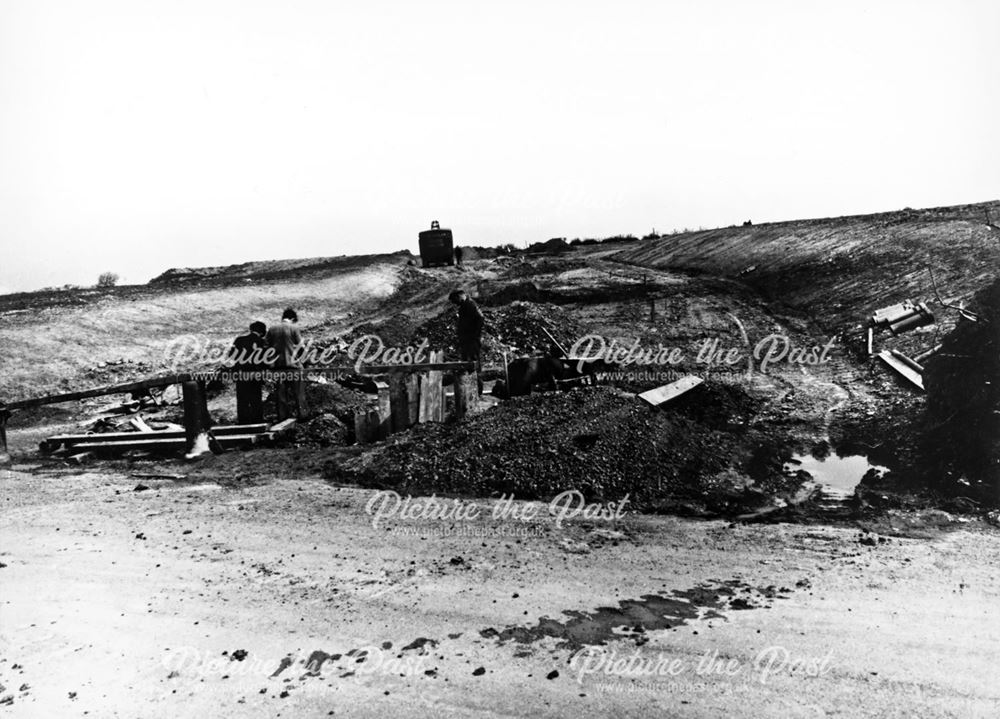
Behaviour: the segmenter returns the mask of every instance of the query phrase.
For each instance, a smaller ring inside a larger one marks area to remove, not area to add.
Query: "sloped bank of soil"
[[[962,320],[946,338],[939,352],[926,362],[924,375],[928,393],[926,419],[920,454],[930,484],[950,494],[963,494],[1000,507],[1000,279],[976,295],[971,307],[978,321]]]
[[[590,501],[618,501],[628,496],[630,508],[646,510],[737,513],[767,505],[773,496],[794,490],[800,481],[781,472],[788,455],[780,439],[751,424],[761,404],[738,387],[710,384],[657,412],[634,398],[604,387],[576,389],[568,392],[538,394],[515,399],[465,421],[448,425],[421,425],[353,465],[334,460],[327,465],[326,475],[333,479],[354,481],[366,487],[390,488],[405,494],[513,495],[521,499],[547,499],[568,490],[578,490]]]
[[[972,512],[1000,505],[1000,280],[976,295],[969,308],[978,318],[977,323],[963,318],[945,338],[939,350],[923,364],[926,395],[909,394],[886,399],[877,413],[843,418],[830,432],[839,447],[854,448],[874,463],[888,466],[893,470],[884,476],[867,480],[859,488],[859,496],[875,497],[895,502],[908,497],[953,511]]]

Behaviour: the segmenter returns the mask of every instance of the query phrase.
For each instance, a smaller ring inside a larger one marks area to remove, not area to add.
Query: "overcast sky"
[[[416,250],[417,232],[437,219],[463,244],[492,244],[724,225],[982,201],[1000,197],[1000,159],[996,128],[1000,112],[1000,6],[996,0],[771,2],[741,0],[565,2],[218,0],[0,0],[0,292],[71,283],[93,284],[101,270],[116,271],[126,282],[144,282],[168,267],[226,264],[256,259]]]

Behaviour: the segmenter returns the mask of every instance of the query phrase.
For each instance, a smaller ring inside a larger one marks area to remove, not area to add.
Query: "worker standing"
[[[264,355],[267,348],[265,337],[268,327],[262,322],[256,321],[250,324],[248,333],[236,338],[231,349],[232,369],[236,376],[237,420],[239,424],[255,424],[264,422],[262,395],[262,378],[260,373],[265,370]]]
[[[456,331],[458,345],[461,361],[474,361],[477,374],[477,382],[479,394],[483,392],[483,384],[481,376],[481,337],[484,324],[484,316],[475,301],[470,298],[464,290],[457,289],[449,294],[449,300],[458,307]]]
[[[268,329],[266,339],[274,357],[273,368],[278,371],[302,369],[301,354],[303,343],[298,326],[298,316],[294,309],[288,308],[283,312],[281,323]],[[276,398],[277,418],[279,422],[292,417],[303,419],[305,412],[304,383],[300,378],[292,379],[278,379],[276,387]]]

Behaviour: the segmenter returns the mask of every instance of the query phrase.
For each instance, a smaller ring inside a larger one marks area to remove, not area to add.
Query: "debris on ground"
[[[767,501],[766,490],[777,491],[802,482],[783,473],[780,459],[770,462],[760,460],[774,440],[762,431],[746,427],[746,420],[756,412],[760,403],[739,387],[708,383],[658,412],[613,389],[602,387],[538,394],[516,399],[455,425],[422,425],[377,450],[363,462],[342,464],[333,460],[327,467],[327,476],[350,477],[366,486],[392,488],[404,493],[448,492],[481,496],[504,493],[523,499],[549,498],[568,490],[577,490],[589,499],[611,501],[629,498],[629,509],[666,509],[680,502],[695,507],[695,511],[726,512],[755,507]],[[755,484],[748,473],[761,481]]]
[[[509,356],[520,354],[546,354],[553,343],[546,331],[561,344],[568,347],[578,340],[583,333],[581,326],[566,309],[552,304],[538,304],[522,301],[516,301],[501,307],[483,307],[485,326],[483,337],[483,363],[501,363],[504,351]],[[447,356],[456,356],[455,309],[449,308],[423,324],[414,331],[411,341],[415,343],[427,338],[430,347],[444,349]]]

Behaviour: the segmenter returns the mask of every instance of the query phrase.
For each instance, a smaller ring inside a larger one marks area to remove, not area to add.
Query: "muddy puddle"
[[[770,600],[787,596],[792,590],[785,587],[755,588],[739,580],[703,583],[686,590],[675,590],[669,595],[644,595],[638,599],[621,601],[617,607],[601,607],[591,612],[565,611],[563,619],[541,617],[535,626],[512,626],[499,630],[491,628],[480,631],[483,638],[494,638],[503,643],[510,641],[522,644],[532,643],[546,637],[557,638],[561,647],[575,648],[585,645],[600,645],[614,639],[630,639],[641,645],[648,641],[647,632],[655,630],[674,629],[696,620],[725,619],[724,611],[770,608]]]
[[[787,471],[805,470],[812,476],[811,486],[821,488],[825,497],[831,500],[844,500],[852,496],[857,486],[865,475],[873,469],[884,473],[890,470],[885,466],[874,464],[864,455],[846,453],[842,456],[832,452],[824,455],[815,453],[794,455],[791,461],[785,465]]]

